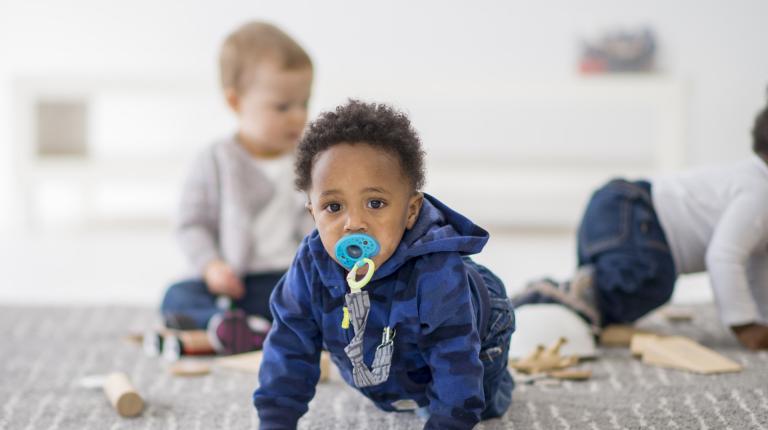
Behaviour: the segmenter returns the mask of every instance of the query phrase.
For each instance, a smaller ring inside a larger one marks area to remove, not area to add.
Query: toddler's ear
[[[408,208],[408,214],[406,227],[409,231],[414,225],[419,216],[423,201],[423,195],[421,192],[417,192],[409,199]]]
[[[227,104],[234,113],[239,113],[240,109],[240,102],[238,94],[234,87],[228,87],[224,89],[225,100]]]
[[[311,216],[313,220],[315,220],[314,213],[312,207],[311,202],[307,201],[305,204],[305,207]]]

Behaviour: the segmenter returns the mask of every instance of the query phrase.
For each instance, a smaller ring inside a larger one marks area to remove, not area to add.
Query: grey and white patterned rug
[[[160,359],[144,357],[139,348],[121,339],[128,333],[144,331],[155,323],[156,317],[152,310],[120,307],[72,308],[34,308],[0,307],[0,429],[228,429],[257,427],[257,417],[249,399],[257,381],[254,375],[219,369],[206,376],[193,378],[173,377]],[[705,376],[647,366],[633,359],[625,349],[604,349],[600,359],[581,365],[594,371],[592,379],[585,382],[566,382],[558,386],[536,385],[519,385],[515,393],[513,406],[503,418],[480,423],[478,429],[768,429],[768,352],[753,353],[740,349],[735,342],[717,323],[713,308],[696,306],[694,322],[671,326],[659,317],[651,318],[641,323],[646,328],[688,336],[742,363],[746,369],[741,373]],[[390,414],[379,411],[371,403],[338,380],[320,384],[308,413],[299,423],[299,429],[420,429],[424,422],[408,413]],[[112,371],[126,371],[148,405],[140,417],[128,419],[117,417],[101,391],[82,388],[76,382],[83,377]]]

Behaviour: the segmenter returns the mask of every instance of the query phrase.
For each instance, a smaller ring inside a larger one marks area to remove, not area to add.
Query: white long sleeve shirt
[[[768,165],[760,158],[755,156],[741,162],[717,168],[700,168],[658,178],[652,181],[652,198],[659,219],[667,237],[678,273],[682,274],[708,271],[715,298],[723,323],[730,326],[756,322],[768,323]]]

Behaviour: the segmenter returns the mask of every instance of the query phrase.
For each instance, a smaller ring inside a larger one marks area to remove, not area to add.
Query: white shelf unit
[[[350,97],[393,103],[408,112],[428,151],[428,184],[426,190],[482,225],[495,228],[536,229],[574,229],[591,190],[613,176],[642,177],[678,168],[684,163],[685,119],[685,85],[678,80],[656,75],[609,75],[555,80],[510,79],[502,82],[448,81],[379,82],[318,80],[312,105],[315,111],[328,109]],[[208,79],[28,79],[18,80],[14,94],[16,109],[17,176],[26,222],[31,229],[62,224],[79,226],[169,223],[178,197],[178,185],[192,156],[204,145],[236,126],[225,108],[214,82]],[[36,156],[34,110],[36,101],[70,97],[88,101],[88,157],[48,159]]]
[[[429,152],[429,183],[427,189],[480,224],[494,227],[520,229],[575,229],[590,193],[602,183],[616,176],[634,178],[651,176],[680,168],[684,162],[686,123],[685,116],[685,85],[680,81],[655,75],[609,75],[553,81],[516,81],[462,85],[441,83],[411,94],[402,103],[409,108]]]
[[[228,130],[234,130],[232,122],[223,105],[214,83],[203,79],[144,79],[140,78],[112,79],[25,78],[14,84],[16,152],[15,156],[16,176],[20,191],[19,205],[24,211],[24,223],[28,230],[163,226],[167,228],[173,216],[178,198],[179,186],[191,160],[201,147]],[[62,101],[81,100],[87,107],[86,130],[87,150],[81,155],[59,156],[41,156],[37,150],[36,106],[41,101]]]

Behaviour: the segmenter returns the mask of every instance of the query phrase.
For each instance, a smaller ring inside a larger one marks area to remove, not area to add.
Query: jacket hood
[[[431,195],[424,193],[424,200],[417,220],[412,229],[406,230],[394,254],[376,270],[372,281],[385,277],[395,272],[409,260],[423,255],[441,252],[457,252],[463,255],[469,255],[479,253],[488,241],[489,236],[488,232],[457,212],[448,207]],[[343,292],[346,288],[346,270],[329,256],[322,244],[318,231],[315,229],[308,238],[308,247],[323,284],[333,289],[340,287]]]

